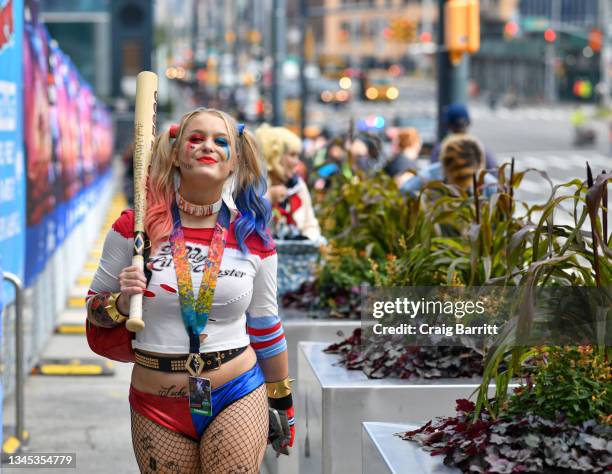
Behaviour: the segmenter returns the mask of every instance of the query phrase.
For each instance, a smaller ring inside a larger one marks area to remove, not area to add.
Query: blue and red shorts
[[[146,393],[136,389],[130,385],[129,403],[132,409],[141,415],[160,425],[177,432],[198,442],[207,427],[221,411],[234,402],[244,397],[265,383],[264,375],[258,363],[253,368],[228,382],[212,390],[212,417],[190,413],[188,396],[178,397],[169,397]]]

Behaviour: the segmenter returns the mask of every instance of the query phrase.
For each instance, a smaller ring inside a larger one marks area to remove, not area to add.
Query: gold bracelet
[[[291,394],[291,388],[290,384],[294,381],[288,377],[283,380],[275,382],[266,382],[267,394],[269,398],[279,399],[287,396]]]
[[[109,317],[115,322],[121,324],[127,321],[128,317],[120,313],[117,307],[117,300],[121,293],[112,293],[108,300],[108,304],[104,307]]]

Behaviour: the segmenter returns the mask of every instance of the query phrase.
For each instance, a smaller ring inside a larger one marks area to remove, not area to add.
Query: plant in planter
[[[440,183],[431,183],[414,202],[419,203],[419,208],[412,207],[412,217],[395,250],[397,254],[388,254],[382,262],[371,259],[371,270],[363,280],[377,287],[412,286],[473,286],[486,284],[495,278],[509,280],[513,269],[522,264],[519,253],[507,259],[508,249],[515,234],[525,233],[525,218],[511,218],[513,203],[511,183],[518,185],[524,173],[510,173],[510,179],[506,187],[504,165],[500,173],[500,190],[488,201],[479,200],[479,193],[468,194]],[[360,331],[344,341],[327,348],[327,352],[341,354],[343,364],[350,369],[361,369],[371,378],[390,377],[404,378],[467,377],[482,374],[482,352],[466,347],[423,347],[407,346],[401,338],[368,337],[368,344],[362,348]],[[329,272],[333,277],[339,274],[337,268],[331,268]],[[474,188],[481,188],[484,184],[475,179]]]
[[[447,346],[433,347],[405,346],[400,339],[395,340],[381,337],[379,341],[372,341],[366,346],[362,346],[361,329],[357,328],[350,337],[339,343],[333,344],[326,348],[325,352],[342,356],[341,363],[349,370],[362,370],[368,378],[384,378],[415,379],[422,378],[427,379],[469,377],[482,374],[483,364],[483,355],[474,350],[464,347],[451,347]]]
[[[478,192],[472,195],[440,183],[430,183],[417,198],[402,196],[392,180],[383,175],[355,180],[344,180],[341,186],[329,192],[319,210],[319,216],[330,242],[330,248],[323,254],[315,285],[306,284],[297,292],[288,294],[283,301],[287,306],[311,309],[310,301],[318,308],[328,307],[335,316],[356,316],[358,288],[362,283],[379,286],[411,286],[472,285],[485,284],[489,279],[509,275],[509,265],[520,264],[520,254],[516,254],[511,262],[505,255],[508,239],[526,225],[523,218],[510,217],[512,186],[506,191],[503,166],[500,175],[500,191],[488,201],[478,200]],[[517,173],[510,181],[518,186],[523,175]],[[474,186],[480,189],[484,186],[482,174]]]
[[[555,188],[548,202],[537,211],[541,212],[540,222],[514,237],[513,245],[524,248],[530,262],[512,274],[524,290],[519,311],[486,354],[483,378],[476,404],[460,399],[457,404],[457,416],[430,422],[417,430],[402,434],[404,439],[417,441],[433,455],[444,455],[444,462],[465,472],[500,473],[531,472],[545,473],[610,472],[612,465],[612,384],[609,311],[612,306],[609,291],[612,280],[612,255],[607,226],[607,183],[612,175],[604,173],[595,179],[588,168],[587,191],[578,180]],[[564,334],[571,339],[585,338],[589,344],[535,346],[524,343],[545,324],[556,323],[563,318],[569,331],[583,331],[578,334]],[[537,302],[546,291],[542,286],[566,287],[573,299],[567,301],[561,317],[551,313],[548,299],[541,305]],[[556,226],[552,220],[553,211],[564,201],[573,201],[574,226]],[[572,285],[590,285],[594,298],[583,298],[580,292],[570,291]],[[507,393],[509,380],[520,376],[524,384],[511,394]],[[560,187],[576,189],[572,195],[555,196]],[[496,395],[488,399],[488,385],[493,379],[496,383]],[[590,235],[580,229],[588,214],[591,224]],[[587,205],[580,211],[582,202]]]
[[[606,359],[589,346],[579,347],[552,347],[539,352],[546,356],[529,369],[531,383],[518,389],[508,400],[499,416],[493,417],[485,408],[474,421],[476,404],[467,400],[457,400],[457,416],[430,422],[416,430],[401,434],[402,439],[417,441],[433,455],[445,455],[444,464],[458,467],[464,472],[489,473],[507,473],[534,472],[546,474],[557,474],[581,472],[595,473],[608,471],[612,463],[612,371]]]

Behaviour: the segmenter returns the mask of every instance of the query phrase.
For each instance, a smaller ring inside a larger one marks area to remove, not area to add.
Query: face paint
[[[196,145],[201,143],[204,141],[204,137],[202,135],[198,134],[192,134],[189,138],[188,143]]]
[[[179,167],[186,170],[190,170],[194,168],[194,167],[190,162],[186,162],[182,160],[179,160]]]
[[[220,146],[225,150],[226,158],[227,161],[230,161],[231,156],[230,154],[230,150],[229,143],[227,139],[223,137],[219,137],[215,139],[215,143],[219,146]]]

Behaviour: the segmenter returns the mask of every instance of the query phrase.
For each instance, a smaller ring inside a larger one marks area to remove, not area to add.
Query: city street
[[[462,474],[472,473],[605,474],[612,465],[612,237],[609,212],[612,175],[612,0],[0,0],[0,455],[0,472],[42,474],[50,468],[89,474]]]
[[[575,178],[586,179],[586,162],[590,164],[596,173],[612,168],[612,145],[608,137],[608,126],[605,120],[591,120],[590,125],[598,132],[595,146],[576,147],[573,143],[573,129],[570,117],[575,107],[571,105],[520,105],[515,108],[500,107],[493,110],[481,100],[472,100],[468,106],[472,122],[470,130],[496,158],[499,164],[515,157],[517,170],[529,167],[545,171],[555,185]],[[330,106],[311,102],[309,115],[314,121],[338,130],[347,127],[351,117],[383,116],[386,123],[391,123],[395,117],[425,119],[434,127],[436,118],[435,83],[420,79],[408,79],[401,82],[399,99],[392,102],[365,102],[357,100],[340,108],[334,109]],[[528,173],[518,191],[518,196],[530,203],[544,202],[549,196],[549,185],[536,173]],[[594,114],[595,107],[583,107],[588,114]]]

